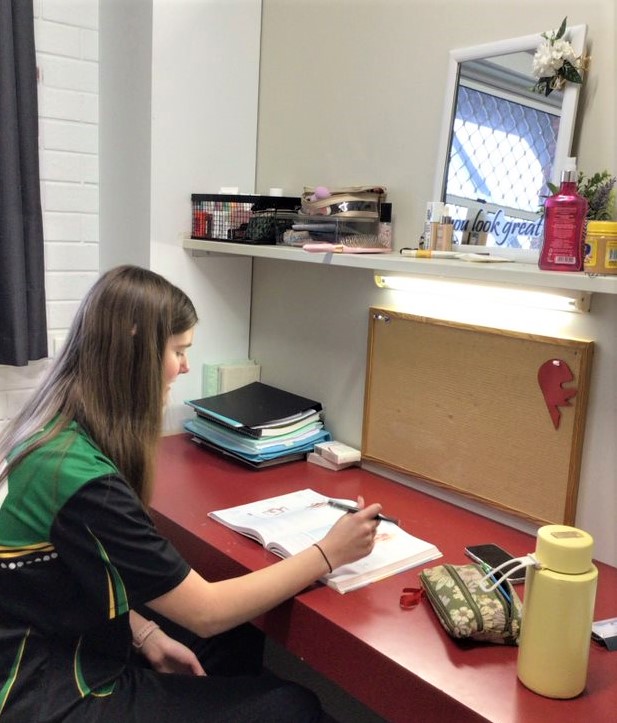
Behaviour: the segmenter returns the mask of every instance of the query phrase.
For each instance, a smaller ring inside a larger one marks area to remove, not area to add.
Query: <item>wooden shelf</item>
[[[221,241],[198,240],[188,238],[183,241],[184,248],[197,255],[230,255],[318,264],[325,266],[340,266],[389,273],[407,273],[416,275],[484,282],[610,294],[617,294],[617,276],[593,276],[581,272],[577,273],[542,271],[533,263],[512,262],[496,263],[471,262],[452,259],[418,259],[403,257],[397,252],[384,254],[310,253],[301,249],[278,245],[254,245]]]

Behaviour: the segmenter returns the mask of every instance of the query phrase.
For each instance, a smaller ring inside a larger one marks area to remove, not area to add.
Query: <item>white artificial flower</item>
[[[578,61],[570,43],[567,41],[561,40],[557,40],[552,43],[551,52],[552,64],[556,71],[559,71],[563,66],[566,61],[575,67],[578,65]]]
[[[556,69],[553,62],[553,58],[550,44],[546,41],[542,41],[538,47],[533,59],[532,70],[534,77],[541,78],[555,75]]]
[[[554,57],[558,55],[563,61],[567,61],[573,64],[576,60],[576,56],[572,47],[569,41],[560,39],[554,41],[552,51]]]
[[[556,35],[565,31],[566,18],[559,29],[554,31],[550,34],[546,33],[542,34],[542,39],[533,58],[532,67],[532,75],[539,80],[531,90],[548,95],[554,90],[562,89],[569,79],[575,83],[582,83],[581,77],[572,79],[572,74],[563,66],[567,63],[580,73],[583,71],[586,59],[582,56],[577,57],[570,42]]]

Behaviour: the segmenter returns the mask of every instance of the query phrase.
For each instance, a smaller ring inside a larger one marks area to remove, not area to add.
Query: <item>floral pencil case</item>
[[[522,604],[512,586],[505,578],[495,587],[490,573],[482,569],[480,565],[473,563],[462,565],[446,564],[424,569],[419,577],[426,596],[446,631],[454,638],[511,645],[517,644],[520,627]]]

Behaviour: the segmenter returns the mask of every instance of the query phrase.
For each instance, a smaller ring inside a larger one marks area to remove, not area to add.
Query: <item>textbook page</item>
[[[223,510],[210,512],[209,516],[236,531],[258,540],[269,549],[277,545],[276,554],[285,557],[296,553],[322,538],[343,513],[329,506],[327,497],[309,489],[303,490]],[[297,533],[302,530],[304,542],[298,540]]]
[[[320,541],[340,517],[346,513],[329,505],[328,497],[309,489],[210,513],[209,516],[234,530],[259,541],[264,547],[281,557],[287,557],[303,550]],[[441,553],[433,544],[412,536],[394,523],[382,521],[378,527],[374,549],[369,555],[351,564],[339,567],[322,579],[326,584],[343,593],[440,557]]]

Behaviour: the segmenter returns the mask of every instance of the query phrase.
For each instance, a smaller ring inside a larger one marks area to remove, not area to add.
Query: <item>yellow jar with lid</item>
[[[584,271],[589,273],[604,274],[617,274],[617,221],[588,221],[584,243],[585,245]]]

